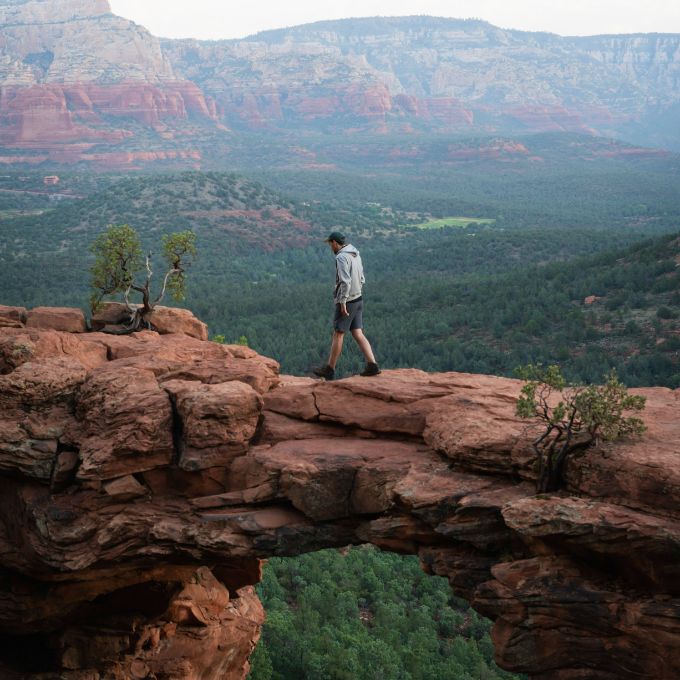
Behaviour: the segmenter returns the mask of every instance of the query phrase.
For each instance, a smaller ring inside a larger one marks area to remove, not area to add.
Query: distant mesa
[[[177,151],[177,138],[201,155],[229,145],[234,136],[247,132],[275,133],[281,129],[302,138],[311,131],[351,138],[357,133],[413,135],[419,131],[465,135],[507,136],[543,132],[575,132],[622,138],[639,145],[680,150],[679,113],[680,35],[601,36],[573,38],[500,29],[484,22],[422,17],[378,18],[323,22],[227,41],[159,40],[142,27],[112,14],[107,0],[33,0],[0,3],[0,24],[4,40],[0,50],[0,141],[17,163],[27,162],[31,155],[53,163],[116,163],[123,157],[106,154],[136,152],[140,145],[159,153]]]

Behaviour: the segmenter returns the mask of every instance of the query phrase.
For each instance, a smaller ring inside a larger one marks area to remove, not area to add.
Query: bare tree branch
[[[173,268],[167,272],[164,278],[163,285],[159,295],[156,299],[153,304],[155,305],[160,303],[163,299],[166,293],[168,283],[170,276],[181,273],[182,270],[179,268]]]
[[[131,283],[127,288],[124,294],[124,300],[126,307],[127,311],[132,314],[134,311],[129,300],[129,295],[132,287]]]
[[[153,272],[151,268],[151,258],[152,254],[150,251],[146,256],[145,260],[145,264],[147,272],[147,284],[150,284],[151,279],[153,275]]]

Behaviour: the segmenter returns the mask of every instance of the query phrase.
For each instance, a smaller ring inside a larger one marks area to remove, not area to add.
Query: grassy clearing
[[[446,217],[448,218],[434,219],[414,226],[420,229],[438,229],[448,227],[466,228],[469,224],[480,225],[490,225],[495,223],[495,220],[491,219],[487,219],[464,217]]]
[[[25,217],[38,216],[52,211],[52,209],[28,209],[24,210],[14,209],[12,210],[0,210],[0,220],[10,219],[20,217]]]

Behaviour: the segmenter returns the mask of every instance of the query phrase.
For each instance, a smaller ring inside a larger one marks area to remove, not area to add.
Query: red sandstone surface
[[[69,679],[170,677],[192,679],[243,679],[265,615],[251,587],[260,580],[260,559],[370,542],[384,549],[418,555],[427,572],[447,577],[454,590],[492,620],[498,664],[540,680],[657,678],[671,680],[680,676],[680,524],[680,390],[641,389],[648,399],[645,438],[589,450],[567,468],[568,486],[563,493],[534,496],[532,460],[526,447],[532,432],[513,415],[519,382],[490,376],[398,370],[371,379],[353,378],[331,383],[280,376],[277,363],[243,347],[219,345],[180,333],[185,326],[168,324],[163,335],[148,331],[129,336],[68,332],[26,325],[30,312],[0,306],[0,634],[10,644],[21,645],[46,673]],[[2,677],[20,677],[17,659],[0,659]],[[66,310],[40,316],[62,324]]]

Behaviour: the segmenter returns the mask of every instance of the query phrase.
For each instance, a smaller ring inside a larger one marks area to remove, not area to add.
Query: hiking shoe
[[[328,365],[317,367],[312,369],[313,374],[317,376],[325,379],[330,381],[334,379],[335,375],[335,370]]]
[[[366,377],[374,376],[378,375],[382,372],[379,368],[377,363],[367,363],[366,368],[362,371],[360,375]]]

